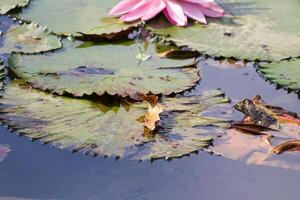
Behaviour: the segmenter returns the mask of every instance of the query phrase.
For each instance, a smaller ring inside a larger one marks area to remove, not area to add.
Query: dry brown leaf
[[[300,151],[300,140],[293,140],[291,141],[285,142],[281,144],[278,145],[272,149],[272,152],[276,154],[280,154],[287,151]]]
[[[154,95],[147,95],[149,96],[145,96],[144,100],[147,101],[148,105],[147,113],[146,113],[144,121],[144,126],[150,130],[153,131],[156,127],[157,122],[160,120],[160,114],[163,110],[162,106],[158,103],[158,97]]]
[[[199,53],[195,51],[187,50],[176,50],[172,49],[170,50],[156,54],[160,57],[163,58],[174,58],[181,59],[194,58],[199,56]]]

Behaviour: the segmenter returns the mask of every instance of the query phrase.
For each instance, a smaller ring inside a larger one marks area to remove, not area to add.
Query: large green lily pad
[[[157,129],[156,134],[144,132],[144,127],[141,121],[147,110],[147,105],[144,103],[137,103],[124,107],[117,104],[109,104],[99,100],[78,99],[67,97],[57,96],[38,90],[32,88],[19,79],[7,86],[3,98],[0,98],[0,119],[8,126],[24,136],[47,143],[50,143],[59,148],[65,148],[90,154],[124,157],[134,159],[167,158],[179,157],[208,146],[212,138],[222,133],[228,124],[228,120],[209,117],[206,112],[216,110],[220,110],[220,107],[228,106],[228,100],[219,92],[210,93],[195,97],[186,97],[174,99],[165,99],[162,106],[165,110],[162,116],[162,125]]]
[[[26,6],[29,2],[29,0],[1,0],[0,5],[0,14],[5,14],[11,10],[16,9],[14,8],[22,7]]]
[[[54,53],[48,53],[41,55],[28,55],[14,54],[9,60],[9,66],[18,76],[24,79],[34,87],[50,91],[61,95],[64,93],[70,93],[76,96],[90,95],[94,93],[98,95],[102,95],[106,92],[112,95],[129,96],[135,100],[139,94],[165,94],[178,93],[192,87],[200,78],[196,69],[194,59],[187,59],[181,60],[160,58],[156,53],[156,44],[151,44],[147,45],[142,43],[136,43],[132,41],[126,41],[121,43],[109,44],[98,43],[94,44],[78,42],[73,42],[65,40],[63,49]]]
[[[116,18],[108,16],[108,13],[111,8],[119,2],[118,0],[63,0],[65,1],[57,0],[32,0],[29,6],[25,9],[21,15],[24,19],[36,21],[46,26],[51,30],[58,34],[67,35],[71,34],[76,36],[80,33],[96,35],[101,35],[110,38],[117,33],[124,31],[126,32],[132,29],[131,27],[137,24],[126,24],[121,22]]]
[[[259,65],[259,69],[263,74],[265,77],[278,85],[297,92],[300,93],[300,59],[294,59],[294,60],[278,62],[277,63],[263,64]]]
[[[17,52],[28,53],[37,53],[57,49],[62,47],[60,40],[55,35],[51,33],[44,27],[40,26],[36,23],[30,23],[32,24],[13,25],[8,31],[4,33],[3,37],[4,41],[4,45],[0,49],[0,54],[5,53]]]
[[[291,57],[296,57],[300,55],[300,2],[297,0],[281,1],[267,0],[222,0],[219,2],[224,6],[227,16],[219,20],[209,20],[209,25],[193,24],[187,28],[183,27],[167,26],[160,29],[152,29],[156,32],[165,35],[170,35],[169,39],[180,45],[187,45],[197,50],[202,53],[212,56],[235,57],[233,58],[241,59],[271,61],[277,61]],[[152,23],[157,27],[162,26],[156,20]]]

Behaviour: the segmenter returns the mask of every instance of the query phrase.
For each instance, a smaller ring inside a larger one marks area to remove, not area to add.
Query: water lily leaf
[[[0,14],[5,14],[11,10],[13,10],[13,9],[26,6],[29,2],[29,0],[1,0],[0,5]]]
[[[285,61],[267,64],[262,64],[258,66],[260,71],[263,73],[264,77],[265,77],[270,80],[276,84],[280,86],[297,92],[298,93],[300,93],[300,75],[299,77],[300,71],[300,59],[296,59],[289,61]]]
[[[37,53],[57,49],[62,47],[60,40],[55,35],[51,33],[44,27],[40,26],[36,23],[30,23],[32,24],[13,25],[8,31],[4,33],[3,37],[4,41],[4,45],[0,49],[0,54],[7,53],[15,52],[30,53]]]
[[[195,97],[180,97],[175,99],[171,98],[164,99],[162,105],[163,111],[160,127],[157,127],[157,132],[152,133],[144,132],[144,125],[140,120],[147,112],[147,103],[135,103],[126,108],[123,106],[116,105],[112,106],[99,100],[79,99],[53,95],[40,90],[33,89],[21,80],[16,80],[7,86],[3,96],[0,100],[0,119],[6,125],[21,134],[30,138],[41,141],[45,143],[50,143],[59,148],[66,148],[91,154],[95,154],[122,157],[133,159],[169,158],[182,156],[208,146],[210,143],[211,139],[221,134],[228,125],[228,120],[224,119],[218,119],[204,115],[204,112],[210,110],[219,110],[220,106],[227,106],[229,100],[219,92],[217,92]]]
[[[133,26],[136,26],[136,23],[132,24],[126,24],[121,22],[116,18],[108,17],[108,13],[111,8],[118,3],[118,0],[77,0],[75,3],[74,0],[44,0],[42,1],[32,1],[28,7],[21,13],[21,17],[27,20],[31,20],[36,21],[46,26],[51,30],[58,34],[67,35],[71,34],[75,36],[81,36],[81,33],[96,37],[99,36],[109,39],[116,39],[126,32],[131,31]]]
[[[180,45],[186,45],[195,49],[202,53],[212,56],[233,57],[239,59],[273,61],[277,61],[291,57],[298,57],[300,54],[300,30],[299,21],[300,13],[298,12],[300,4],[298,0],[291,0],[286,2],[269,0],[220,0],[220,2],[226,10],[227,16],[218,20],[209,20],[209,25],[196,24],[192,24],[188,27],[176,27],[165,23],[166,19],[159,22],[154,20],[151,25],[153,30],[157,33],[164,35],[170,35],[169,39]]]
[[[106,44],[100,43],[84,47],[85,43],[66,41],[64,43],[64,49],[58,52],[39,55],[26,55],[14,54],[9,60],[10,68],[20,77],[31,83],[33,87],[44,89],[57,93],[61,95],[65,92],[70,93],[76,96],[90,95],[94,93],[101,95],[106,92],[112,95],[129,96],[135,100],[139,94],[167,94],[180,92],[190,88],[200,79],[196,68],[194,59],[177,60],[171,59],[164,59],[157,56],[155,52],[155,44],[149,44],[143,52],[152,57],[144,61],[135,58],[140,51],[140,48],[144,48],[144,44],[130,41],[122,45],[121,43],[113,44]]]
[[[4,160],[8,153],[11,152],[11,149],[9,145],[4,145],[0,144],[0,162]]]

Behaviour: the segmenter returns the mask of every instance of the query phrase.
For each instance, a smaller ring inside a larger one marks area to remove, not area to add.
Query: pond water
[[[25,138],[9,132],[5,127],[0,127],[0,144],[9,144],[12,150],[0,164],[0,199],[9,199],[6,197],[15,197],[28,199],[95,200],[113,200],[117,199],[128,200],[164,200],[168,199],[179,200],[213,199],[228,200],[269,200],[296,199],[300,193],[298,186],[300,178],[300,172],[271,167],[248,165],[238,161],[234,161],[218,156],[202,152],[171,161],[159,160],[152,163],[147,161],[141,162],[121,159],[117,160],[108,158],[85,156],[79,153],[73,154],[67,151],[60,151],[48,145],[43,145],[38,142],[32,142]],[[211,59],[206,60],[202,59],[198,65],[201,71],[202,79],[196,87],[188,93],[199,94],[206,90],[220,88],[233,102],[246,98],[250,98],[257,94],[261,95],[264,100],[270,104],[280,106],[300,114],[300,102],[297,95],[292,93],[288,94],[284,89],[276,90],[275,86],[265,81],[256,71],[251,62],[247,66],[238,68],[230,67],[228,63],[221,64]],[[238,111],[235,115],[236,119],[241,119],[242,115]]]

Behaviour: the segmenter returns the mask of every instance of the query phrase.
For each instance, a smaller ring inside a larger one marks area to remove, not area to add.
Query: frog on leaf
[[[266,104],[259,95],[256,95],[252,100],[246,99],[239,102],[234,106],[235,109],[245,114],[245,118],[243,119],[243,123],[249,124],[254,124],[269,128],[276,129],[280,129],[280,124],[294,124],[300,126],[300,121],[296,113],[291,112],[286,110],[285,109],[278,106],[274,106]]]
[[[277,137],[289,139],[288,141],[281,144],[273,148],[272,152],[277,154],[281,153],[285,151],[300,151],[300,120],[296,113],[291,112],[284,109],[278,106],[274,106],[266,104],[258,94],[252,100],[248,99],[243,100],[234,105],[235,109],[241,112],[245,115],[244,119],[240,122],[231,125],[231,129],[232,128],[244,133],[254,135],[260,135],[265,137],[266,142],[272,146],[271,142],[271,138],[275,136]]]
[[[248,99],[243,100],[235,104],[234,108],[239,111],[245,114],[245,118],[243,120],[244,123],[249,124],[253,124],[258,125],[269,128],[278,129],[280,128],[277,117],[276,113],[271,109],[267,107],[266,103],[263,101],[259,95],[256,95],[252,100]]]

